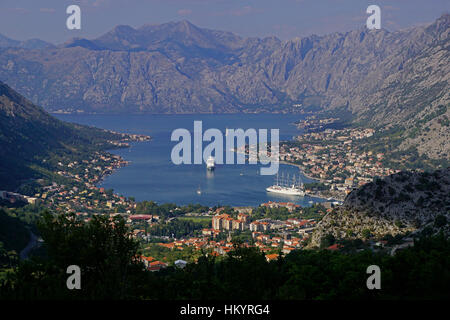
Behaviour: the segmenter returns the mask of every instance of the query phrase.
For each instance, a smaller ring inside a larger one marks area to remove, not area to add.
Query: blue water
[[[175,203],[181,205],[192,203],[199,203],[206,205],[256,206],[266,201],[290,201],[306,206],[310,205],[312,201],[320,203],[321,199],[306,197],[293,197],[273,194],[266,192],[265,188],[273,184],[275,176],[266,176],[260,175],[260,164],[228,165],[217,165],[214,173],[207,172],[205,164],[197,165],[174,165],[171,161],[171,150],[177,143],[170,140],[173,129],[186,128],[192,133],[195,120],[201,120],[203,124],[203,131],[209,128],[218,128],[224,133],[226,128],[234,129],[241,128],[245,130],[251,128],[280,129],[280,140],[289,140],[301,132],[291,123],[299,119],[301,115],[247,114],[228,114],[226,115],[56,115],[59,119],[72,122],[89,125],[121,132],[151,135],[152,141],[133,143],[131,148],[127,149],[113,150],[112,152],[121,156],[126,160],[131,161],[130,165],[119,169],[102,181],[98,187],[113,188],[116,193],[126,196],[134,196],[138,201],[147,200],[152,200],[158,203]],[[302,178],[304,182],[312,181],[302,175],[297,167],[280,164],[279,172],[292,175],[296,174]],[[201,195],[197,194],[197,189],[201,189]]]

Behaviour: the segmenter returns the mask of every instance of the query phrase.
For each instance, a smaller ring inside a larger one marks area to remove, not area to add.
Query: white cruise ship
[[[206,162],[207,168],[208,170],[213,171],[215,168],[215,161],[214,157],[210,156],[207,160]]]
[[[275,184],[265,189],[269,192],[277,193],[286,195],[299,196],[304,196],[305,194],[304,188],[303,184],[300,179],[296,179],[295,175],[292,179],[289,179],[289,174],[286,179],[285,179],[283,175],[279,178],[278,173],[277,175]]]

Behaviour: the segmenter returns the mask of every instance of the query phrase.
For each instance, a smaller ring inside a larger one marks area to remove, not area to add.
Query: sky
[[[444,13],[450,13],[450,0],[277,0],[68,0],[0,0],[0,33],[12,39],[23,40],[38,38],[56,44],[62,43],[74,37],[95,38],[107,32],[117,25],[129,25],[136,28],[146,24],[157,24],[173,21],[187,20],[200,27],[228,31],[244,37],[255,37],[276,36],[283,40],[315,34],[320,35],[336,32],[344,32],[364,26],[369,15],[365,12],[369,5],[378,5],[381,9],[381,27],[393,31],[416,25],[431,23]],[[66,8],[74,4],[79,5],[81,10],[81,30],[68,30],[66,26],[67,15]]]

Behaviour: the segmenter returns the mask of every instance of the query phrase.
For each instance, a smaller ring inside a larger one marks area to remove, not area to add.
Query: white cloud
[[[178,15],[185,16],[192,14],[192,10],[188,9],[181,9],[177,11]]]
[[[45,13],[54,13],[57,11],[53,8],[40,8],[39,11]]]

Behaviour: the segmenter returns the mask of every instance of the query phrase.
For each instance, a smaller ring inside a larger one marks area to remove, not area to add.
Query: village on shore
[[[112,217],[119,215],[125,218],[135,238],[142,242],[143,253],[141,258],[150,270],[156,271],[176,262],[180,264],[193,262],[201,253],[219,257],[227,254],[239,241],[239,245],[256,247],[264,253],[269,261],[295,250],[303,248],[309,237],[323,216],[332,211],[338,200],[342,201],[348,193],[357,187],[372,181],[374,177],[390,175],[398,171],[383,166],[381,161],[384,157],[384,153],[358,152],[355,146],[359,140],[370,137],[374,134],[374,129],[334,129],[328,128],[319,132],[308,132],[295,138],[293,142],[282,143],[280,147],[280,160],[285,163],[298,166],[304,174],[319,182],[305,184],[307,195],[324,198],[330,200],[308,208],[289,202],[271,202],[263,203],[258,207],[222,207],[204,208],[191,212],[186,208],[172,207],[168,213],[162,215],[140,209],[134,198],[117,195],[113,191],[95,186],[107,175],[128,163],[119,156],[104,152],[92,152],[87,159],[75,160],[69,158],[60,160],[57,164],[58,169],[53,180],[40,179],[35,182],[39,185],[35,194],[29,197],[16,192],[0,191],[0,200],[13,204],[22,202],[47,208],[56,213],[74,214],[84,221],[89,221],[94,215],[106,214]],[[192,222],[192,230],[180,237],[162,232],[174,219]],[[129,141],[145,141],[149,138],[137,135],[133,137],[128,137]],[[118,147],[128,147],[127,141],[116,142]],[[324,124],[333,123],[333,118]],[[335,245],[329,250],[338,250]],[[157,229],[159,232],[156,236],[153,231]],[[322,124],[313,122],[314,126]]]
[[[355,189],[373,181],[374,178],[391,175],[400,171],[387,167],[382,163],[385,156],[384,152],[360,151],[362,140],[374,136],[375,130],[370,128],[349,128],[339,129],[327,128],[322,131],[307,132],[299,136],[295,137],[294,141],[284,142],[280,147],[280,161],[288,164],[297,165],[305,176],[318,181],[318,183],[310,184],[307,194],[314,197],[331,198],[343,201],[348,193]],[[324,125],[332,123],[337,119],[326,119],[301,120],[301,127],[309,129],[310,120],[313,127],[323,123]]]

